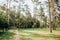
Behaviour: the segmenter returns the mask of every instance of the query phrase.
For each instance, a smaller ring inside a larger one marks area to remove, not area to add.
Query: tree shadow
[[[7,32],[0,32],[0,40],[9,40],[11,36],[11,38],[12,38],[14,34],[15,33]]]

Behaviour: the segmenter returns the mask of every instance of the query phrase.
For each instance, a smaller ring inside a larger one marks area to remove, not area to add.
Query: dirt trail
[[[20,40],[20,35],[17,29],[15,32],[14,38],[12,39],[16,40]]]

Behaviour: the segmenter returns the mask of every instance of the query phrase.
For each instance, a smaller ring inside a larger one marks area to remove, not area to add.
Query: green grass
[[[58,31],[54,30],[53,33],[50,33],[48,29],[20,29],[19,31],[21,36],[20,40],[29,40],[27,39],[32,40],[60,40],[60,31]]]
[[[15,33],[7,32],[0,32],[0,40],[11,40],[14,34]]]
[[[18,30],[20,37],[19,39],[22,40],[60,40],[60,29],[54,30],[53,29],[53,33],[50,33],[48,29],[42,28],[44,29],[36,28],[29,29],[31,28],[27,29],[18,29]],[[14,34],[16,30],[17,29],[13,30],[9,30],[8,32],[0,32],[0,40],[13,40],[14,37],[12,37],[16,34]]]

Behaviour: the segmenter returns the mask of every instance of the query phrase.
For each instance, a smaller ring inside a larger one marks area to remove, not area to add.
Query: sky
[[[23,0],[25,1],[25,5],[26,4],[29,6],[30,10],[30,11],[32,14],[33,16],[34,5],[31,0]],[[46,0],[38,0],[41,1],[45,9],[44,11],[46,12],[46,4],[45,6],[44,1],[48,1]],[[4,0],[0,0],[0,5],[4,4],[5,3],[7,2]],[[18,4],[12,3],[11,2],[11,6],[14,5],[18,6]]]

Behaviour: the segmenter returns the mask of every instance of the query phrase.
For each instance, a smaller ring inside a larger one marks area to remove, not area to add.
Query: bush
[[[20,26],[17,27],[19,28],[39,28],[40,27],[40,23],[39,20],[33,18],[29,19],[28,18],[26,19],[20,19]],[[33,24],[36,23],[35,25]],[[27,21],[27,19],[28,19],[28,20]],[[35,27],[33,27],[33,26],[34,26]]]

